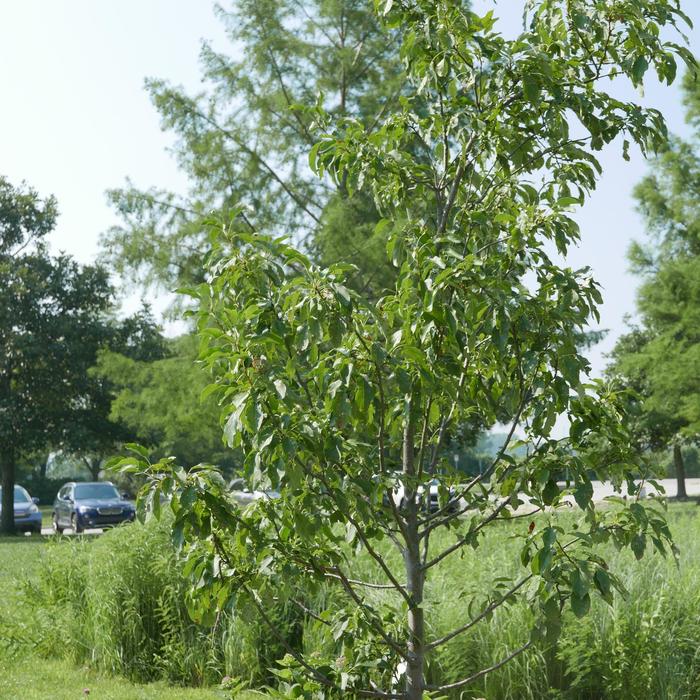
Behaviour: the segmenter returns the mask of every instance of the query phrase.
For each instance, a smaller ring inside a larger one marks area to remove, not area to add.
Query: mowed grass
[[[88,697],[92,700],[183,700],[221,700],[226,696],[223,692],[214,690],[173,688],[161,683],[145,685],[136,685],[115,677],[104,676],[85,668],[75,668],[66,662],[28,657],[24,659],[11,659],[0,657],[0,697],[4,700],[75,700]],[[250,699],[256,696],[249,694]],[[246,696],[241,695],[241,700]]]
[[[22,614],[23,599],[20,593],[23,582],[34,575],[49,547],[67,547],[67,542],[62,544],[54,538],[32,536],[28,537],[0,538],[0,700],[77,700],[88,697],[92,700],[185,700],[220,700],[229,696],[217,689],[201,689],[175,688],[162,683],[138,685],[117,677],[104,675],[83,667],[76,667],[67,661],[41,658],[32,654],[10,654],[2,641],[10,635],[31,635],[28,610],[25,619]],[[239,693],[240,700],[253,700],[262,697],[259,693]],[[27,619],[27,628],[23,630],[21,622]]]

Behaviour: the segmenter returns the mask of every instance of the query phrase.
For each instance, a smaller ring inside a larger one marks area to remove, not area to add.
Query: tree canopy
[[[162,80],[147,80],[147,88],[162,120],[163,127],[176,135],[175,156],[191,187],[185,197],[156,189],[144,191],[128,185],[109,194],[124,223],[108,232],[102,240],[111,266],[130,274],[139,283],[157,283],[170,290],[201,281],[209,242],[205,227],[214,211],[225,218],[236,213],[236,226],[245,229],[252,219],[260,230],[295,236],[322,265],[343,261],[358,266],[347,282],[370,297],[393,285],[394,272],[385,257],[386,235],[374,230],[379,217],[372,197],[361,189],[349,192],[342,180],[318,179],[308,167],[308,154],[315,141],[316,104],[331,114],[356,119],[370,130],[375,130],[386,113],[394,110],[407,86],[405,72],[399,57],[400,33],[379,23],[366,0],[264,0],[238,0],[228,9],[217,7],[236,55],[235,59],[204,44],[201,55],[205,92],[192,96]]]
[[[50,444],[59,445],[70,432],[73,418],[83,410],[86,397],[82,390],[87,369],[84,350],[102,329],[101,316],[110,307],[112,292],[106,271],[98,267],[82,267],[66,256],[50,257],[45,246],[45,236],[54,228],[57,212],[54,198],[42,200],[35,191],[27,187],[13,187],[5,178],[0,178],[0,464],[2,471],[2,518],[0,529],[5,533],[14,531],[13,498],[16,462],[23,453],[37,451]]]
[[[583,616],[595,591],[608,601],[620,584],[594,546],[610,540],[642,557],[648,541],[665,553],[670,535],[659,511],[636,500],[611,509],[596,510],[590,476],[632,484],[640,472],[615,391],[586,379],[589,364],[575,349],[583,331],[601,298],[589,271],[565,268],[547,253],[553,244],[563,255],[581,235],[569,212],[594,189],[601,168],[594,153],[621,135],[645,151],[665,143],[666,129],[660,112],[616,99],[603,88],[611,74],[640,86],[648,69],[669,83],[675,78],[677,54],[692,63],[690,53],[668,39],[669,30],[685,19],[674,1],[631,0],[615,4],[557,0],[527,1],[524,32],[511,41],[500,36],[493,13],[478,15],[451,1],[388,0],[377,5],[387,33],[397,32],[411,90],[385,111],[375,129],[351,115],[314,105],[318,130],[309,158],[313,170],[349,192],[371,192],[397,276],[395,285],[374,302],[348,288],[353,269],[341,264],[321,267],[265,225],[223,225],[205,283],[193,292],[200,303],[201,358],[210,369],[229,445],[243,449],[245,472],[251,486],[279,488],[281,497],[238,508],[217,471],[200,466],[186,473],[170,459],[150,466],[144,452],[121,463],[124,470],[146,473],[152,482],[141,507],[159,515],[164,492],[174,513],[173,536],[193,574],[192,615],[210,620],[226,605],[254,605],[273,635],[283,636],[265,611],[278,581],[295,582],[301,609],[309,586],[332,585],[337,589],[320,617],[326,631],[320,653],[310,656],[283,638],[288,653],[279,670],[281,691],[295,697],[379,697],[415,700],[471,687],[489,669],[447,685],[430,676],[429,659],[514,597],[527,600],[536,617],[530,642],[505,651],[501,664],[543,639],[555,639],[564,605]],[[521,532],[523,572],[514,579],[492,581],[445,637],[432,638],[429,619],[431,571],[466,546],[478,547],[484,532],[524,507],[527,517],[561,503],[568,495],[582,512],[579,522],[557,520],[556,511]],[[508,435],[484,473],[464,483],[453,478],[440,450],[450,428],[476,416],[485,424],[509,423]],[[352,561],[359,550],[372,562],[362,579],[353,576]],[[552,426],[565,413],[572,425],[566,438],[555,438]],[[523,433],[526,455],[517,460],[510,452],[516,431]],[[552,475],[566,466],[571,480],[562,491]],[[437,489],[437,510],[428,507]]]
[[[216,464],[229,474],[240,461],[235,453],[225,447],[219,425],[219,410],[212,398],[201,400],[201,396],[208,383],[208,376],[195,362],[197,358],[197,341],[191,335],[167,341],[166,350],[160,357],[132,357],[114,350],[103,351],[99,358],[95,374],[111,386],[109,420],[129,434],[128,439],[149,447],[152,455],[156,458],[174,456],[180,463],[193,464],[204,462]]]

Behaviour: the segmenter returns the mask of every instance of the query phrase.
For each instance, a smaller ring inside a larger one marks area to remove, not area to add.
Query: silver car
[[[41,534],[42,524],[42,515],[38,507],[39,499],[31,497],[25,488],[19,485],[14,485],[14,513],[15,527],[18,532]],[[2,489],[0,486],[0,511],[1,509],[1,499]]]

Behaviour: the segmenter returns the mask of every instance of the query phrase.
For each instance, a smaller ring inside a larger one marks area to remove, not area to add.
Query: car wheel
[[[64,529],[64,528],[60,527],[59,523],[58,522],[58,518],[56,513],[53,513],[52,518],[52,526],[55,534],[62,534]]]
[[[83,528],[79,525],[78,521],[77,514],[73,514],[71,521],[72,529],[74,534],[79,534],[83,532]]]

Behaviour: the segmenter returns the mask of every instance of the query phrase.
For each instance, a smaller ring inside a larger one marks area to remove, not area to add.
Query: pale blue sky
[[[3,110],[0,119],[0,172],[14,182],[25,180],[44,194],[56,194],[62,215],[52,241],[55,250],[63,250],[86,262],[94,259],[99,234],[115,221],[104,196],[105,189],[121,185],[128,175],[138,185],[181,189],[185,185],[166,149],[171,139],[160,131],[158,117],[142,88],[145,76],[166,78],[195,91],[200,88],[198,58],[200,39],[207,38],[222,46],[227,46],[209,0],[0,0],[0,92]],[[612,329],[609,338],[590,353],[596,372],[603,367],[602,351],[608,350],[623,327],[623,314],[633,312],[636,280],[628,274],[625,254],[631,239],[644,235],[630,194],[634,185],[646,171],[646,165],[637,153],[625,164],[617,146],[602,154],[605,173],[597,193],[578,215],[583,231],[583,242],[570,258],[572,266],[590,265],[605,291],[601,326]],[[678,87],[668,88],[649,83],[644,98],[627,92],[626,96],[661,108],[675,133],[686,134]],[[522,0],[474,0],[475,9],[493,8],[503,19],[503,33],[512,34],[519,24]],[[687,0],[685,10],[700,24],[700,2]],[[700,33],[691,32],[691,49],[700,50]]]

